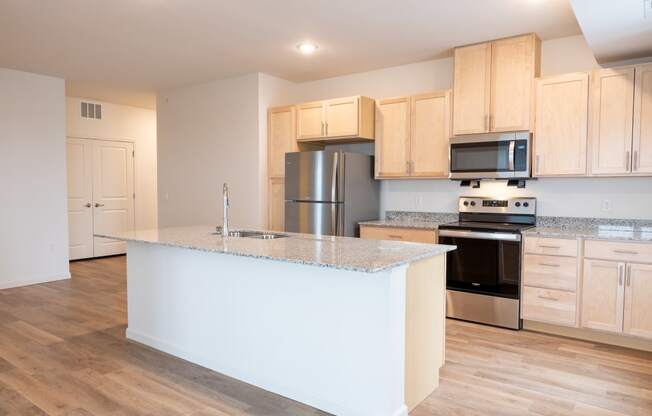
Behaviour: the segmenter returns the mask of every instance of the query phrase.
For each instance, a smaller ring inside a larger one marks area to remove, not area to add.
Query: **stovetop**
[[[503,223],[497,222],[462,221],[461,221],[440,225],[438,229],[456,229],[465,230],[484,231],[493,232],[491,231],[502,232],[519,233],[526,229],[534,227],[534,225],[528,224]]]

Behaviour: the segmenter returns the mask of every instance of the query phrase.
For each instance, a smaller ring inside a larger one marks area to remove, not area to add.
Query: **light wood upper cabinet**
[[[534,34],[499,40],[492,42],[491,59],[490,118],[490,131],[494,132],[530,130],[534,112],[533,105],[533,96],[534,80],[539,74],[538,52],[539,42]]]
[[[585,260],[582,293],[582,305],[581,322],[583,327],[612,332],[622,332],[623,328],[624,294],[624,283],[625,263],[597,260]]]
[[[479,133],[486,133],[489,129],[490,94],[491,74],[491,42],[456,48],[454,52],[454,75],[453,110],[454,115],[453,122],[453,133],[457,135]]]
[[[652,316],[650,313],[650,307],[652,299],[652,265],[628,264],[627,270],[624,311],[624,333],[631,335],[648,338],[652,339]]]
[[[595,71],[592,76],[592,82],[591,103],[592,109],[590,125],[590,133],[592,149],[591,156],[591,170],[593,175],[603,175],[626,174],[631,172],[633,119],[634,87],[635,71],[634,67],[613,69],[606,69]]]
[[[284,231],[284,211],[285,203],[284,188],[285,178],[270,178],[268,186],[269,197],[268,214],[268,226],[270,230],[277,231]]]
[[[280,177],[284,176],[284,171],[285,153],[290,152],[297,151],[296,140],[296,108],[292,106],[272,108],[268,109],[268,176],[273,177]]]
[[[570,175],[579,176],[587,174],[587,144],[589,77],[589,73],[574,73],[540,79],[536,81],[536,121],[534,137],[535,146],[534,169],[535,176],[555,176]]]
[[[404,177],[409,175],[410,139],[410,97],[400,97],[391,99],[378,100],[376,104],[376,142],[375,147],[376,177]]]
[[[448,177],[448,170],[449,140],[451,133],[450,90],[434,93],[415,96],[411,98],[411,144],[410,148],[411,160],[410,176],[423,177]]]
[[[633,140],[633,152],[632,169],[634,173],[647,174],[652,173],[652,64],[647,65],[636,66],[635,85],[634,119]]]
[[[539,75],[540,59],[540,42],[534,33],[480,44],[455,48],[453,110],[453,131],[454,135],[525,130],[531,130],[534,118],[534,79]]]
[[[449,90],[439,92],[381,100],[376,103],[376,177],[381,178],[405,178],[409,177],[438,178],[448,177],[448,147],[451,125],[450,104],[451,92]]]
[[[298,107],[298,139],[312,139],[325,137],[325,103],[320,101],[321,102],[315,102],[300,104]]]
[[[300,104],[298,108],[298,141],[317,141],[359,139],[374,140],[374,100],[367,97],[357,96]]]

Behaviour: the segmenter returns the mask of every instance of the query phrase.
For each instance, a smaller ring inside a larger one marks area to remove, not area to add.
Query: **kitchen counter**
[[[537,217],[537,227],[524,231],[525,235],[544,237],[563,238],[576,238],[610,240],[647,241],[652,242],[652,221],[646,220],[634,220],[587,218],[561,217]]]
[[[96,236],[127,241],[127,283],[128,319],[127,338],[261,388],[337,415],[405,416],[438,387],[440,369],[444,362],[446,254],[453,246],[286,233],[287,237],[267,240],[240,236],[222,238],[211,225],[145,230]]]
[[[392,228],[405,228],[414,229],[437,230],[440,225],[457,221],[459,215],[452,213],[434,213],[412,212],[388,211],[384,220],[366,221],[358,223],[361,225],[368,226]]]
[[[133,241],[239,256],[273,260],[368,273],[374,273],[445,253],[454,249],[454,246],[371,240],[346,237],[320,236],[306,234],[286,233],[288,237],[269,240],[239,237],[223,237],[215,233],[215,227],[207,226],[196,226],[143,230],[111,234],[100,234],[96,236],[126,241]]]

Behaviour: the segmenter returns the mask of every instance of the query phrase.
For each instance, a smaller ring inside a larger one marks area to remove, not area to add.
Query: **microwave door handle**
[[[515,170],[515,142],[516,141],[512,140],[509,145],[509,163],[508,170],[512,172]]]

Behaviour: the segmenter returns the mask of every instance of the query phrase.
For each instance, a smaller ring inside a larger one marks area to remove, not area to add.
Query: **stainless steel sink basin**
[[[285,234],[256,231],[251,231],[235,230],[228,233],[229,237],[233,237],[252,238],[269,240],[270,239],[275,239],[287,237],[289,236]],[[221,230],[218,230],[215,234],[221,235]]]

